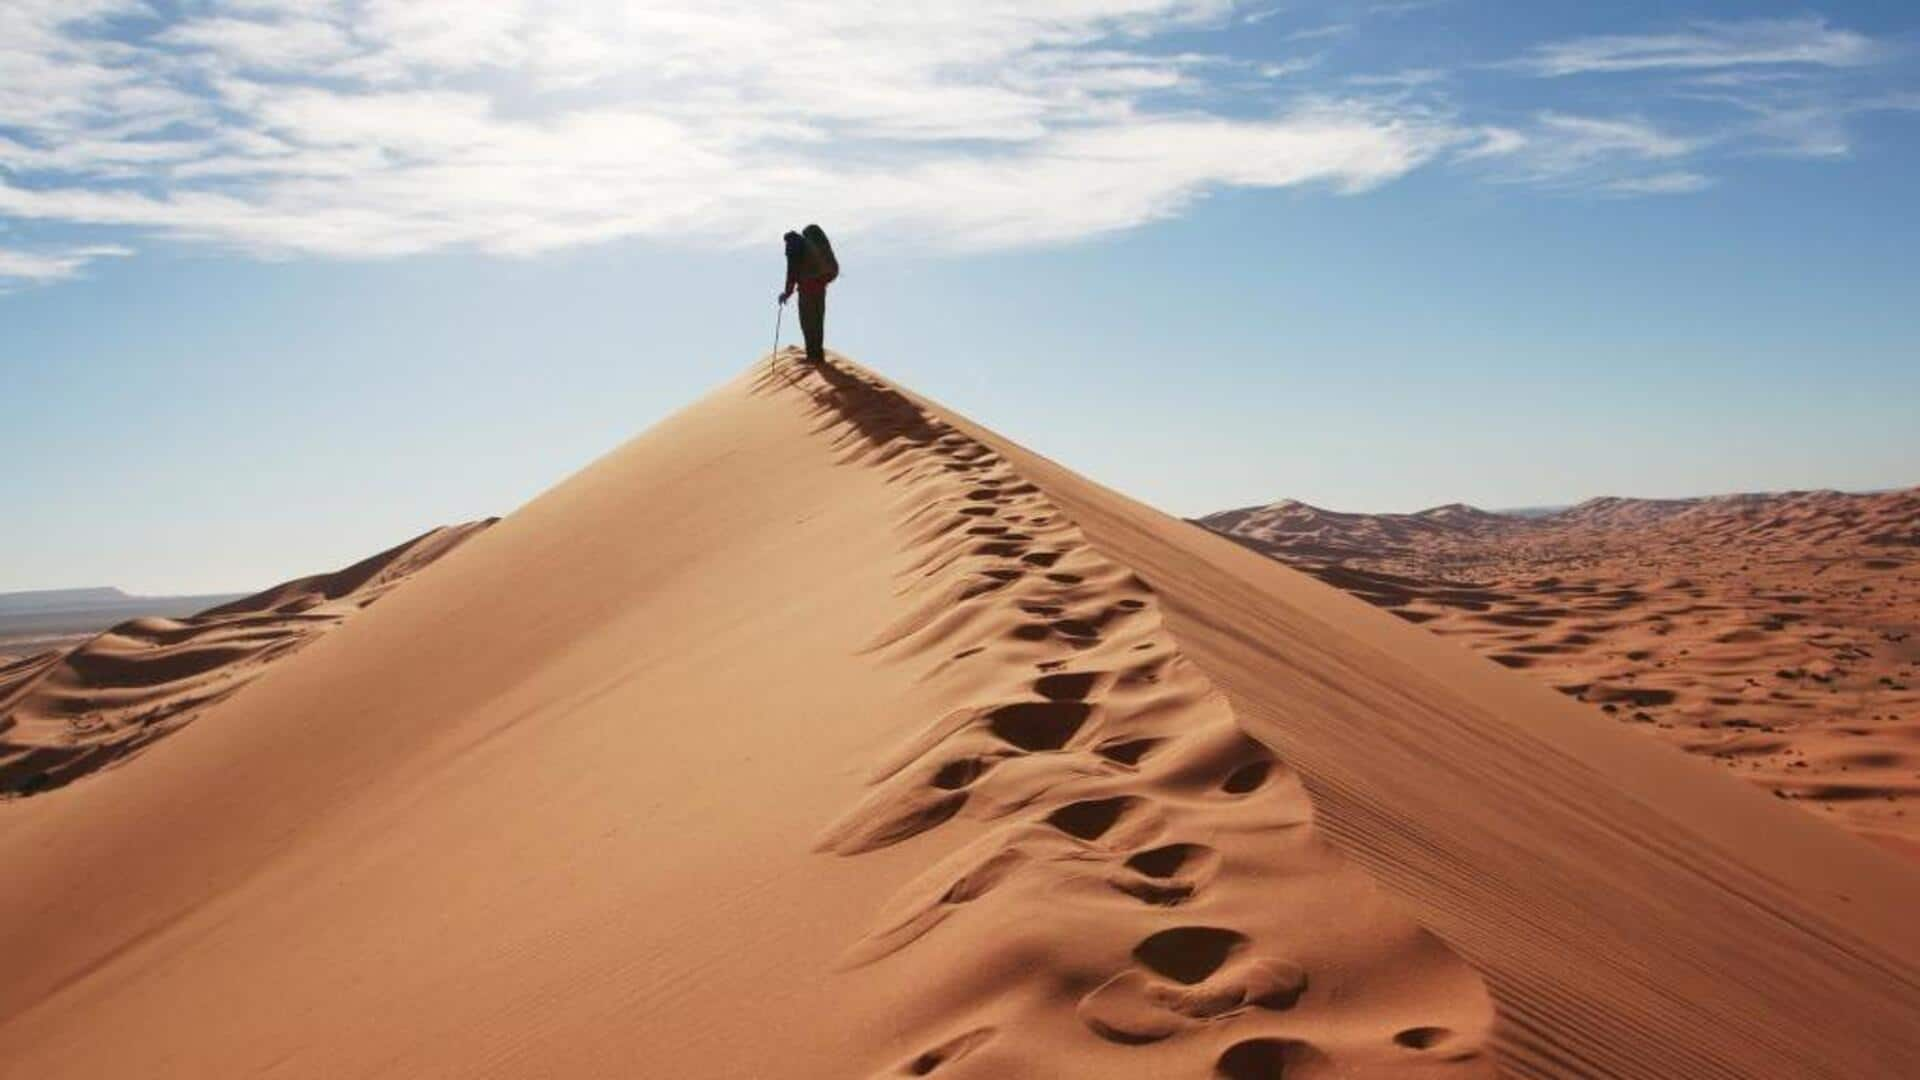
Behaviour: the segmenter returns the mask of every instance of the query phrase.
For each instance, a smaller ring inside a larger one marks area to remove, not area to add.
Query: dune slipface
[[[0,844],[13,884],[0,898],[0,1061],[21,1075],[875,1077],[1900,1076],[1917,1058],[1916,876],[1906,865],[1291,570],[1105,491],[845,362],[814,371],[787,356],[756,368],[528,505],[260,679],[114,777],[4,807]]]

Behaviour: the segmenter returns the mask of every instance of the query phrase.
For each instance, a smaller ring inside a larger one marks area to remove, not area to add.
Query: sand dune
[[[114,777],[5,807],[0,852],[18,887],[0,892],[0,1060],[21,1076],[281,1076],[1039,1077],[1892,1076],[1920,1059],[1916,870],[1526,681],[1231,543],[1123,499],[848,364],[810,371],[788,358],[755,368],[515,513],[260,679]]]
[[[40,653],[70,648],[119,623],[142,617],[181,618],[242,597],[239,593],[163,596],[129,595],[116,588],[42,590],[0,594],[0,665]]]
[[[1384,560],[1399,557],[1431,561],[1444,558],[1455,545],[1475,550],[1496,539],[1529,534],[1536,527],[1527,519],[1491,513],[1456,503],[1410,514],[1359,514],[1327,510],[1294,500],[1284,500],[1265,506],[1222,512],[1200,519],[1201,524],[1229,536],[1251,542],[1272,553],[1284,552],[1298,558]]]
[[[178,619],[147,617],[126,620],[70,649],[0,660],[0,793],[25,796],[58,787],[125,758],[193,720],[199,712],[239,690],[275,662],[314,640],[489,524],[485,521],[435,530],[338,572],[300,579]]]
[[[1520,669],[1616,719],[1712,760],[1784,800],[1898,850],[1920,858],[1920,489],[1857,495],[1827,491],[1682,500],[1595,499],[1551,516],[1527,519],[1476,513],[1448,515],[1469,527],[1440,526],[1431,516],[1340,514],[1292,502],[1211,516],[1202,523],[1440,634],[1459,638],[1504,666]]]
[[[843,960],[843,968],[885,967],[884,979],[921,988],[919,1008],[903,1001],[895,1024],[925,1033],[890,1075],[1211,1075],[1246,1078],[1322,1070],[1414,1076],[1492,1075],[1482,1050],[1492,1011],[1481,980],[1317,833],[1309,796],[1285,763],[1242,731],[1227,700],[1166,633],[1153,589],[1136,574],[1100,553],[1045,495],[992,450],[861,373],[829,372],[801,384],[846,462],[882,468],[900,494],[895,524],[908,558],[897,579],[908,613],[873,643],[877,658],[908,666],[940,691],[943,713],[874,761],[871,790],[821,836],[820,849],[852,857],[895,845],[957,820],[984,826],[889,899]],[[1108,1045],[1089,1044],[1073,1021]]]

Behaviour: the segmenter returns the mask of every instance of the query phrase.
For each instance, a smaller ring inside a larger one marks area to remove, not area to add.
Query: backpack
[[[802,230],[801,234],[810,249],[817,279],[828,284],[838,278],[840,268],[828,237],[818,224],[809,224]]]
[[[790,231],[784,235],[784,245],[788,279],[796,281],[812,277],[812,257],[809,243],[798,233]]]

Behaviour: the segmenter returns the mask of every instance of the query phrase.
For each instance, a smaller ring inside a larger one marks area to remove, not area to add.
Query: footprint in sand
[[[1034,689],[1041,696],[1055,702],[1081,702],[1090,697],[1104,673],[1100,672],[1051,673],[1035,681]]]
[[[1148,904],[1167,907],[1176,906],[1190,899],[1211,879],[1219,864],[1218,853],[1208,845],[1193,843],[1173,843],[1138,852],[1110,875],[1107,882],[1116,890]]]
[[[1303,1041],[1279,1038],[1247,1040],[1236,1044],[1223,1053],[1216,1065],[1216,1075],[1224,1080],[1279,1080],[1284,1077],[1308,1076],[1306,1070],[1312,1069],[1312,1075],[1324,1075],[1323,1070],[1331,1067],[1328,1058],[1311,1044]]]
[[[1093,705],[1080,701],[1044,701],[1015,703],[995,708],[986,714],[987,727],[994,735],[1020,749],[1032,752],[1060,750],[1075,736],[1093,713]]]
[[[1095,753],[1112,762],[1131,767],[1138,766],[1145,757],[1167,740],[1160,738],[1144,737],[1142,738],[1127,738],[1104,743],[1094,748]]]
[[[1222,791],[1231,795],[1247,795],[1264,786],[1273,770],[1274,762],[1269,759],[1254,761],[1240,767],[1228,776],[1221,786]]]
[[[1433,1026],[1408,1028],[1395,1034],[1393,1041],[1405,1049],[1422,1051],[1441,1047],[1454,1039],[1455,1033],[1448,1028]]]
[[[1121,820],[1143,806],[1146,800],[1133,796],[1119,796],[1105,799],[1084,800],[1067,804],[1053,811],[1046,819],[1047,824],[1077,839],[1093,842],[1108,834]]]
[[[1121,972],[1082,999],[1077,1011],[1085,1026],[1107,1040],[1133,1046],[1156,1042],[1201,1025],[1225,1020],[1254,1009],[1282,1011],[1292,1008],[1307,990],[1308,978],[1303,968],[1283,960],[1255,955],[1249,938],[1237,931],[1211,926],[1184,926],[1159,932],[1138,943],[1132,955],[1139,966]]]

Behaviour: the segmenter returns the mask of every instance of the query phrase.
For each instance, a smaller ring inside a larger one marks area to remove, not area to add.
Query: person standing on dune
[[[797,290],[799,295],[799,317],[806,345],[807,361],[818,364],[825,362],[823,339],[826,288],[838,275],[839,267],[827,236],[818,224],[810,224],[799,232],[787,232],[784,237],[787,268],[785,289],[778,298],[782,306]]]

